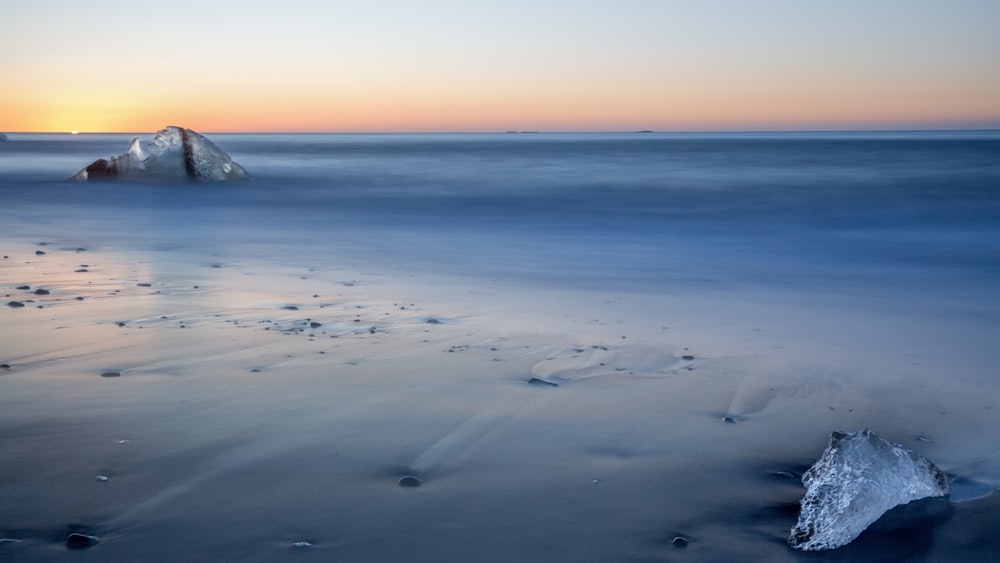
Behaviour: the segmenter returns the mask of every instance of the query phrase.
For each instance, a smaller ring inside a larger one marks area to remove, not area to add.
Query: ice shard
[[[106,159],[99,159],[78,172],[70,179],[76,181],[115,180],[156,180],[171,181],[182,180],[218,182],[239,181],[251,178],[246,170],[205,137],[192,130],[174,126],[169,126],[155,134],[152,142],[143,148],[138,138],[134,138],[129,148],[124,154]]]
[[[902,446],[888,442],[869,430],[865,429],[852,433],[833,432],[828,446],[819,459],[801,478],[808,491],[802,499],[798,523],[792,528],[788,542],[794,548],[807,551],[833,549],[850,543],[885,512],[896,506],[927,497],[945,496],[950,492],[947,477],[934,464]]]

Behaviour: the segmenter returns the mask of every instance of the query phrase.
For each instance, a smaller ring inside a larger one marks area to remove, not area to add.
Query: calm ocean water
[[[262,239],[280,231],[292,238],[324,239],[360,254],[382,252],[414,267],[459,267],[495,277],[528,273],[565,281],[685,279],[716,283],[736,279],[774,283],[828,280],[841,284],[925,279],[1000,282],[1000,132],[929,132],[664,134],[207,134],[256,178],[246,185],[70,184],[64,180],[95,159],[123,153],[133,134],[14,134],[0,145],[0,205],[28,210],[35,206],[64,206],[82,216],[137,223],[137,228],[173,230],[177,235],[221,237],[224,230],[252,239],[256,227],[275,226]]]

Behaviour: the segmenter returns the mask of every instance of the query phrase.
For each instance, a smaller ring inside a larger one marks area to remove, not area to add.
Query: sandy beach
[[[990,280],[854,272],[849,276],[782,267],[777,259],[754,271],[752,258],[731,262],[747,275],[732,278],[707,247],[664,249],[655,273],[630,275],[610,247],[581,242],[560,262],[546,245],[551,239],[521,228],[485,230],[447,225],[365,225],[347,214],[264,211],[240,214],[221,204],[158,206],[168,186],[143,187],[146,201],[117,203],[118,186],[65,189],[55,184],[12,199],[0,212],[3,231],[0,271],[0,559],[12,561],[402,561],[988,561],[999,553],[997,495],[950,501],[944,515],[903,517],[832,553],[802,554],[785,545],[804,490],[797,478],[822,452],[832,431],[869,428],[988,490],[1000,483],[997,329],[1000,309]],[[100,542],[83,550],[65,548],[71,531],[96,536]],[[400,487],[405,476],[419,478],[420,487]]]

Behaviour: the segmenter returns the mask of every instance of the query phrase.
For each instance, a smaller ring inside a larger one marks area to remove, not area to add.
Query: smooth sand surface
[[[803,490],[796,478],[824,449],[831,431],[868,427],[934,461],[944,470],[995,487],[1000,481],[997,304],[969,299],[847,296],[842,294],[659,286],[624,291],[412,270],[388,251],[367,259],[320,235],[282,244],[279,226],[260,226],[280,242],[265,247],[219,237],[179,239],[164,225],[149,233],[135,224],[54,211],[26,217],[8,213],[0,255],[0,404],[0,539],[0,559],[15,561],[253,561],[296,560],[385,561],[959,561],[992,560],[999,552],[997,495],[950,505],[947,512],[867,534],[847,548],[822,555],[797,553],[785,545]],[[99,545],[67,551],[64,539],[72,530],[100,537]],[[406,474],[420,478],[421,487],[399,487]]]

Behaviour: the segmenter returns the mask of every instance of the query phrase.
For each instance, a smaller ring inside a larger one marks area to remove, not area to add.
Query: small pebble
[[[36,289],[34,292],[35,295],[49,295],[51,291],[44,289]]]
[[[34,253],[39,256],[47,254],[43,251],[39,250]]]
[[[98,537],[77,533],[70,533],[65,542],[67,548],[72,549],[82,549],[90,547],[97,544],[100,541]]]
[[[285,310],[296,311],[300,309],[296,306],[291,306],[291,305],[289,306],[285,306],[284,308]]]
[[[322,326],[322,324],[318,322],[312,321],[314,322],[310,322],[310,327],[313,328],[318,328]]]
[[[19,286],[15,289],[22,290],[29,290],[31,289],[30,286],[26,285],[21,285],[23,286]]]
[[[12,301],[8,302],[8,307],[16,308],[25,307],[24,303],[17,301]]]
[[[678,536],[673,538],[672,543],[674,547],[681,548],[686,548],[688,545],[688,540],[682,536]]]
[[[150,283],[137,283],[137,286],[140,287],[151,287],[152,284]]]
[[[687,361],[692,361],[696,358],[692,355],[683,355],[681,359]]]
[[[430,318],[425,322],[428,324],[442,324],[442,322],[438,319],[434,318]]]
[[[400,478],[398,482],[398,486],[406,488],[413,488],[421,486],[421,482],[419,478],[411,475],[407,475]]]
[[[106,372],[102,372],[101,377],[108,378],[113,378],[120,377],[121,373],[117,371],[110,371]]]

